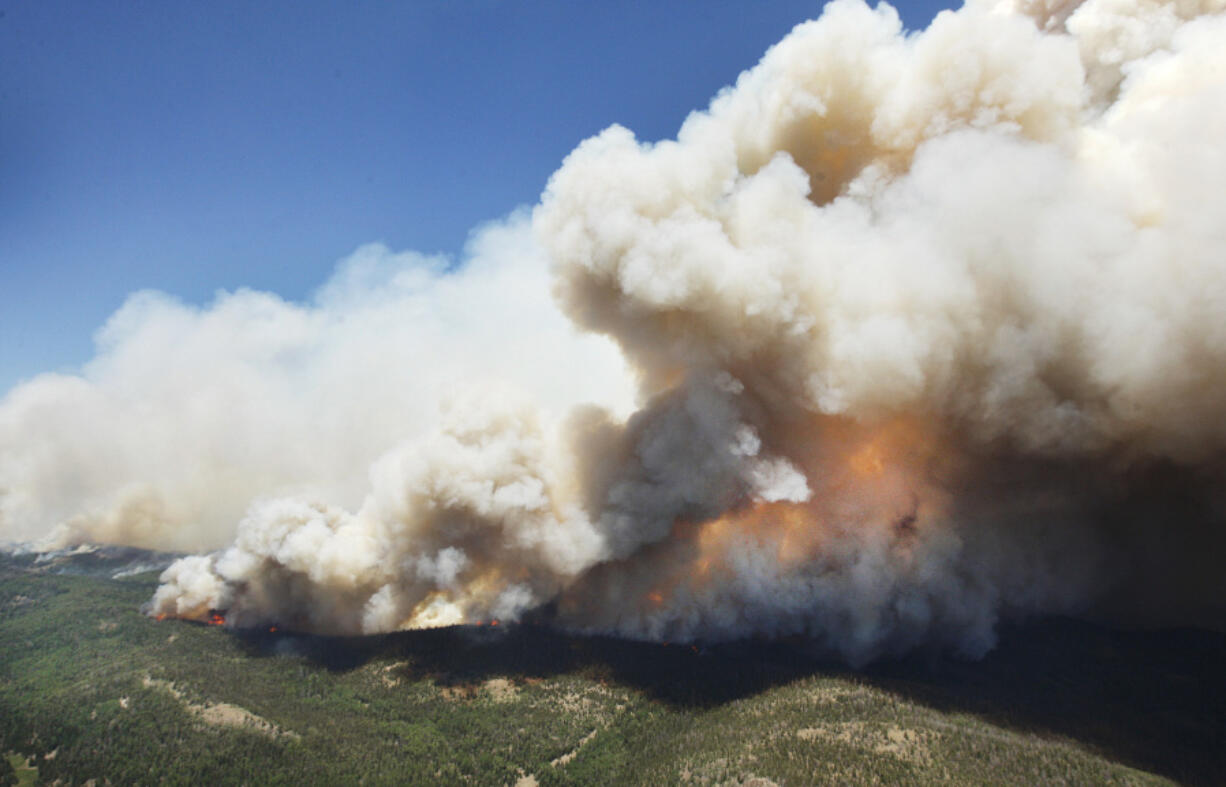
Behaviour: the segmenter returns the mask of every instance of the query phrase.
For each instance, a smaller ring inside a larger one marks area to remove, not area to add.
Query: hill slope
[[[1202,632],[1118,633],[1067,620],[1007,631],[999,648],[980,663],[919,656],[855,673],[812,657],[801,644],[747,643],[703,650],[565,635],[534,626],[452,628],[352,639],[311,637],[278,631],[239,631],[175,621],[155,622],[137,611],[155,586],[152,573],[111,580],[105,572],[57,573],[71,566],[40,567],[0,556],[0,749],[0,780],[33,779],[25,758],[45,781],[140,783],[589,783],[895,783],[1215,783],[1226,773],[1226,637]]]

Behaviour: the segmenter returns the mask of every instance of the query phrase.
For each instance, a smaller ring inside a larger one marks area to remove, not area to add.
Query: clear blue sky
[[[366,241],[383,241],[394,248],[455,253],[474,225],[536,200],[548,177],[577,142],[617,121],[645,140],[672,136],[688,112],[701,106],[797,23],[820,13],[821,3],[795,0],[588,3],[575,0],[418,0],[414,2],[256,2],[145,0],[0,0],[0,394],[37,371],[73,370],[92,355],[92,333],[131,291],[154,287],[199,304],[219,290],[248,285],[300,300],[324,280],[335,261]],[[926,0],[899,5],[906,26],[922,29],[942,4]]]

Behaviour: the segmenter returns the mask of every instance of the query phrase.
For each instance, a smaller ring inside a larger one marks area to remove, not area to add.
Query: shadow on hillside
[[[335,671],[351,670],[373,660],[406,662],[397,668],[405,679],[429,678],[442,685],[469,685],[497,675],[523,680],[571,673],[634,688],[657,700],[686,709],[720,705],[811,674],[843,675],[942,711],[972,713],[993,724],[1043,734],[1065,736],[1090,746],[1109,758],[1186,783],[1226,784],[1226,635],[1202,631],[1119,632],[1076,621],[1058,620],[1005,629],[999,647],[981,661],[971,662],[929,654],[882,662],[858,672],[814,656],[807,643],[740,643],[702,648],[566,635],[542,626],[458,627],[357,638],[330,638],[248,632],[240,635],[251,656],[298,655]]]
[[[1226,634],[1187,629],[1158,632],[1119,632],[1075,621],[1057,620],[1010,628],[1003,632],[1000,645],[980,662],[908,659],[874,665],[864,675],[865,680],[915,702],[941,710],[972,713],[993,723],[1043,734],[1058,734],[1090,745],[1111,759],[1188,784],[1226,784]]]
[[[361,637],[330,637],[270,634],[262,631],[238,631],[249,656],[291,655],[302,657],[333,671],[349,671],[374,660],[405,662],[397,668],[401,677],[411,679],[429,678],[441,685],[464,685],[481,682],[489,677],[504,676],[522,680],[574,674],[634,688],[662,702],[681,707],[707,707],[725,703],[834,666],[817,661],[802,649],[791,645],[743,643],[705,648],[639,642],[610,637],[569,635],[544,626],[525,624],[495,627],[461,626]]]

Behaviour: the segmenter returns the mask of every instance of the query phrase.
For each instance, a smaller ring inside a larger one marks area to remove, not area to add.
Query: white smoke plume
[[[221,609],[235,625],[270,621],[322,631],[367,632],[518,616],[535,607],[568,628],[674,640],[803,635],[856,662],[927,643],[982,655],[1002,617],[1073,612],[1144,624],[1224,623],[1226,584],[1218,567],[1226,546],[1226,197],[1226,1],[973,2],[908,35],[890,6],[838,0],[784,39],[668,141],[647,144],[617,126],[579,145],[554,176],[531,219],[539,253],[550,260],[555,300],[575,325],[616,341],[638,382],[639,409],[628,417],[604,398],[557,421],[554,409],[486,391],[392,431],[364,424],[374,434],[408,438],[373,464],[367,496],[353,506],[352,461],[379,441],[335,422],[322,445],[361,445],[338,461],[274,450],[303,442],[274,412],[268,454],[254,449],[239,467],[315,482],[311,496],[264,497],[246,513],[229,548],[172,565],[152,604],[154,613],[196,617]],[[91,381],[45,379],[18,390],[0,408],[4,440],[34,417],[33,445],[53,458],[0,464],[5,521],[55,521],[81,502],[47,495],[59,485],[92,482],[101,515],[66,520],[92,534],[129,522],[135,541],[153,542],[192,500],[215,493],[245,503],[262,491],[248,472],[202,480],[187,466],[152,508],[106,497],[131,458],[68,474],[60,457],[95,466],[62,409],[127,389],[127,368],[104,354]],[[561,385],[547,403],[590,400],[616,377],[579,342],[529,370],[508,369],[539,354],[543,335],[453,337],[434,309],[443,275],[410,299],[444,351],[407,360],[387,330],[370,364],[406,387],[463,344],[485,377],[527,371],[529,395]],[[344,328],[323,299],[310,316],[328,361],[308,341],[309,411],[341,420],[388,409],[345,401],[390,390],[372,377],[329,391],[367,349],[328,337]],[[204,419],[186,421],[170,448],[198,438],[223,457],[239,448]],[[256,373],[231,378],[237,400],[271,382]],[[164,330],[131,346],[132,363],[156,351]],[[139,450],[140,441],[106,440],[95,451]],[[243,409],[204,397],[224,418],[242,420]],[[176,479],[165,452],[141,461]],[[406,306],[393,296],[383,318],[398,325]],[[183,320],[207,320],[228,310],[226,301]],[[135,301],[104,335],[124,334]],[[275,334],[255,365],[277,360]],[[163,394],[119,400],[160,404]],[[471,287],[495,286],[464,270]]]
[[[548,264],[532,237],[529,215],[522,213],[475,231],[460,263],[368,244],[347,257],[306,303],[291,303],[270,294],[245,290],[220,294],[201,309],[156,292],[135,293],[97,334],[98,354],[79,376],[44,375],[17,386],[0,401],[0,540],[37,541],[52,547],[82,540],[168,549],[217,549],[234,539],[237,524],[253,501],[295,494],[356,508],[369,488],[370,466],[387,449],[432,430],[442,409],[464,392],[502,385],[531,397],[555,421],[576,401],[600,401],[621,413],[633,406],[633,389],[616,349],[608,341],[578,335],[551,303]],[[553,376],[556,368],[582,370],[583,374]]]

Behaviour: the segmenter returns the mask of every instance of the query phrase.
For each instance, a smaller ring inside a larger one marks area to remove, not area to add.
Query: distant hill
[[[141,573],[160,572],[182,554],[159,552],[126,546],[82,544],[52,551],[38,551],[24,545],[0,545],[0,565],[33,573],[68,574],[113,579],[120,579]]]
[[[539,626],[459,627],[358,638],[325,638],[280,631],[238,631],[178,621],[157,622],[137,612],[157,584],[155,573],[131,574],[129,570],[166,556],[96,551],[45,559],[0,554],[0,752],[0,783],[34,780],[103,784],[366,783],[580,784],[609,783],[673,784],[956,783],[967,784],[1226,783],[1226,635],[1197,631],[1122,633],[1064,619],[1004,630],[1001,645],[980,663],[922,654],[855,672],[812,656],[804,643],[742,643],[701,649],[567,635]]]

